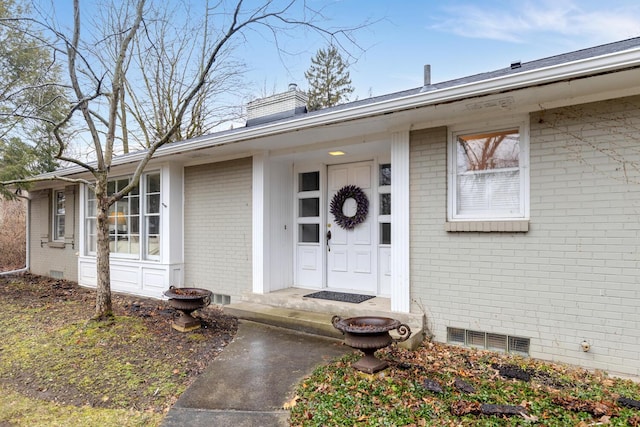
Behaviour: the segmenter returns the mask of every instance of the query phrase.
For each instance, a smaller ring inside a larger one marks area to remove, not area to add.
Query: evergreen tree
[[[343,59],[338,50],[335,46],[331,45],[326,49],[319,49],[315,57],[311,61],[312,63],[310,67],[305,73],[305,77],[309,84],[307,110],[313,111],[332,106],[349,101],[348,97],[355,90],[351,85],[351,80],[347,69],[348,65]]]
[[[57,165],[54,157],[58,149],[49,135],[54,123],[64,118],[67,106],[62,89],[59,85],[60,69],[56,64],[43,36],[32,28],[29,21],[20,22],[11,18],[28,13],[29,4],[23,0],[0,0],[0,181],[14,179],[23,179],[44,171],[52,171]],[[11,195],[4,187],[0,187],[0,195]],[[45,120],[39,120],[35,117],[44,117]],[[26,37],[27,33],[34,37]]]

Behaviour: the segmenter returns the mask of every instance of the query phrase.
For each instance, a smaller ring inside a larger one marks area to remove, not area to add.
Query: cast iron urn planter
[[[199,288],[178,288],[171,286],[169,290],[163,293],[169,298],[168,303],[170,306],[179,312],[179,316],[173,320],[172,327],[181,332],[187,332],[201,328],[201,322],[190,315],[192,312],[198,309],[206,307],[211,303],[212,292],[208,290]]]
[[[359,360],[351,365],[353,368],[371,374],[384,369],[388,366],[387,362],[376,358],[374,354],[377,350],[388,346],[392,343],[405,341],[410,337],[411,333],[410,327],[395,319],[384,317],[371,316],[355,317],[344,319],[338,316],[333,316],[332,321],[333,326],[344,334],[345,338],[345,344],[351,347],[362,351],[365,355]],[[396,330],[400,337],[395,339],[388,333],[393,330]]]

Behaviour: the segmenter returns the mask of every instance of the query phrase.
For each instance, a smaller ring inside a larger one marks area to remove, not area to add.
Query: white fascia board
[[[465,99],[503,91],[518,89],[620,70],[640,66],[640,48],[623,51],[550,66],[441,89],[434,90],[382,101],[362,106],[356,106],[309,117],[305,116],[284,122],[280,122],[220,135],[213,134],[195,139],[191,142],[168,144],[158,149],[154,157],[155,159],[195,150],[252,140],[264,137],[365,118],[380,115]],[[114,158],[113,166],[141,161],[147,152],[140,152]],[[87,171],[79,167],[73,167],[66,170],[42,176],[61,175],[66,176]]]
[[[267,136],[353,120],[436,104],[469,98],[501,91],[522,88],[594,74],[618,70],[640,65],[640,48],[537,69],[442,89],[421,93],[361,106],[354,107],[309,117],[304,116],[282,123],[276,123],[253,129],[249,128],[243,131],[218,137],[214,134],[207,138],[180,146],[167,145],[158,150],[158,154],[163,156],[187,151]]]

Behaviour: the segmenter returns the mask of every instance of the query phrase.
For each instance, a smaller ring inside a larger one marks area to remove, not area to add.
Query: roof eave
[[[257,126],[223,134],[213,134],[190,141],[166,145],[158,149],[154,158],[160,158],[195,150],[256,139],[263,137],[355,120],[438,104],[452,102],[485,95],[546,84],[617,71],[640,66],[640,48],[627,50],[532,70],[524,71],[494,78],[467,83],[451,87],[419,92],[415,94],[385,100],[369,104],[332,110],[311,116],[303,116],[290,120]],[[115,158],[113,166],[133,163],[142,160],[147,153],[143,151]],[[62,175],[66,176],[86,172],[82,167],[72,167],[63,171]],[[61,176],[59,172],[41,175],[43,177],[55,174]]]

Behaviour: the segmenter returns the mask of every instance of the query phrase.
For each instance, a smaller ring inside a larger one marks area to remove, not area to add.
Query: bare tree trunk
[[[125,89],[120,92],[121,123],[122,141],[123,153],[129,153],[129,148],[128,135],[129,133],[127,128],[126,109],[127,109],[125,101]]]
[[[110,284],[110,269],[109,208],[107,190],[107,175],[103,174],[98,179],[96,183],[97,215],[97,247],[96,251],[97,271],[96,305],[94,319],[101,320],[106,320],[113,317]]]

